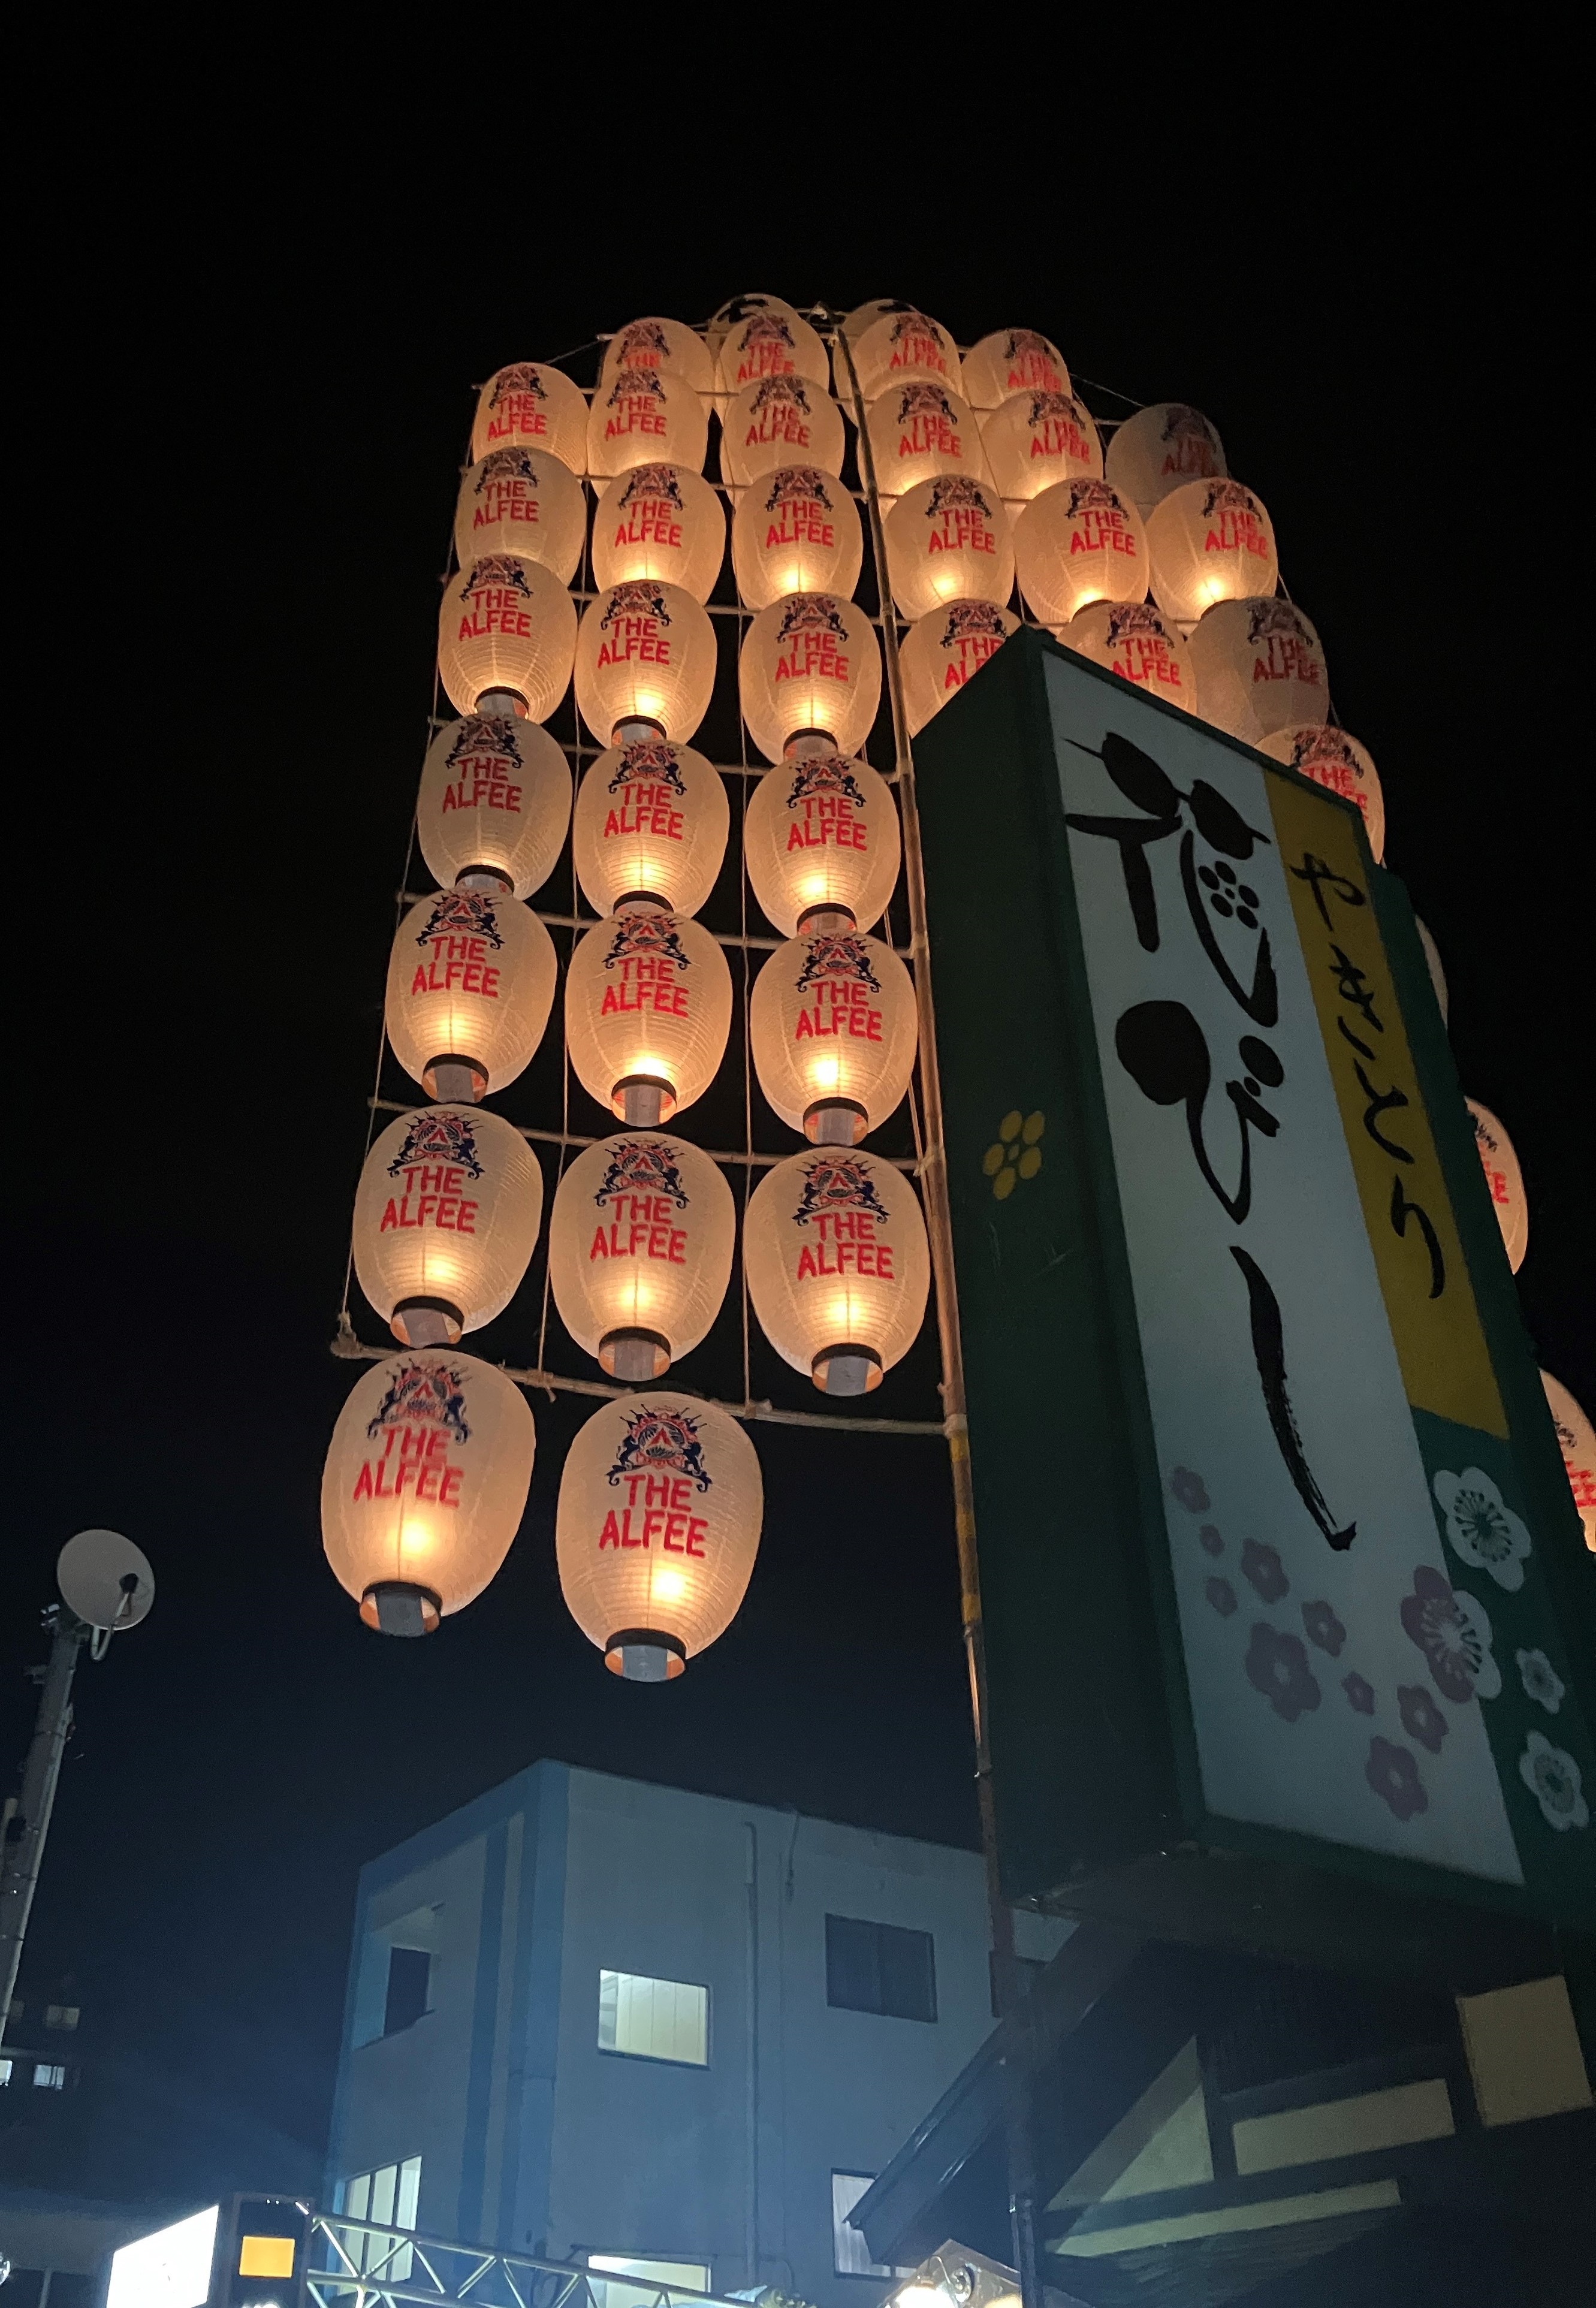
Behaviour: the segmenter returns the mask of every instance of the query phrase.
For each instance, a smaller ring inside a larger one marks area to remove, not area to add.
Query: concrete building
[[[723,2291],[772,2282],[824,2308],[861,2308],[883,2286],[846,2214],[994,2027],[982,1863],[971,1853],[543,1761],[367,1866],[360,1881],[325,2202],[352,2216]],[[1021,1917],[1022,1953],[1039,1962],[1055,1951],[1066,1927]]]

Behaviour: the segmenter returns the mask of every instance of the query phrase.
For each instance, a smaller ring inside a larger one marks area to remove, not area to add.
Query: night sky
[[[1049,236],[1035,194],[951,220],[869,229],[857,182],[845,231],[818,228],[819,188],[729,227],[693,185],[671,192],[672,231],[648,229],[640,200],[563,195],[555,223],[505,204],[517,263],[461,252],[444,176],[377,193],[238,178],[196,240],[180,177],[37,267],[32,428],[18,452],[56,529],[16,626],[25,686],[13,719],[13,788],[38,814],[13,861],[33,951],[51,955],[44,1015],[21,1009],[13,1065],[12,1511],[0,1591],[0,1768],[24,1750],[56,1550],[80,1526],[111,1523],[144,1546],[160,1582],[153,1616],[79,1675],[78,1713],[22,1976],[25,1998],[70,1973],[105,2080],[103,2121],[80,2171],[38,2175],[108,2197],[194,2197],[239,2184],[315,2184],[325,2131],[357,1867],[374,1854],[542,1755],[956,1842],[976,1839],[953,1553],[941,1445],[755,1429],[770,1507],[750,1598],[731,1632],[670,1690],[620,1686],[565,1615],[552,1564],[552,1511],[565,1444],[589,1407],[536,1396],[539,1460],[522,1535],[487,1594],[427,1642],[370,1636],[322,1560],[316,1492],[328,1432],[358,1368],[331,1357],[394,909],[431,699],[436,594],[476,384],[505,359],[556,356],[648,311],[695,322],[746,287],[847,306],[877,293],[915,297],[966,343],[997,325],[1032,324],[1056,339],[1100,417],[1167,396],[1199,404],[1274,519],[1286,581],[1323,636],[1339,718],[1372,749],[1386,788],[1388,850],[1445,958],[1461,1077],[1513,1132],[1531,1201],[1520,1303],[1540,1359],[1596,1410],[1590,1219],[1590,744],[1584,693],[1570,677],[1573,566],[1557,365],[1523,254],[1536,185],[1488,196],[1446,177],[1383,180],[1381,228],[1340,201],[1356,129],[1343,121],[1312,191],[1236,198],[1198,218],[1174,200]],[[516,1364],[536,1352],[540,1263],[507,1315],[467,1345]],[[741,1392],[735,1309],[685,1377],[720,1395]],[[545,1053],[499,1110],[557,1124],[557,1075]],[[887,1415],[933,1416],[926,1349],[869,1406]],[[736,1143],[742,1097],[731,1070],[685,1134]],[[756,1348],[755,1392],[819,1408],[819,1399]],[[721,708],[700,743],[723,760],[736,725]],[[59,608],[91,562],[81,628]],[[565,866],[534,902],[569,905]],[[730,878],[710,912],[736,918]]]

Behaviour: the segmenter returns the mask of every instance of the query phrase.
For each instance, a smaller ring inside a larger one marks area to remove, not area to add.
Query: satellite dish
[[[57,1581],[62,1597],[70,1609],[89,1626],[109,1632],[123,1631],[142,1622],[151,1607],[154,1593],[153,1572],[146,1557],[135,1545],[116,1531],[95,1529],[79,1532],[64,1546],[57,1561]]]

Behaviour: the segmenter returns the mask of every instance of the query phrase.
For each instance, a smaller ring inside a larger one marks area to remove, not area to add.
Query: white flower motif
[[[1561,1833],[1570,1828],[1585,1829],[1589,1821],[1589,1809],[1583,1794],[1581,1771],[1574,1758],[1566,1751],[1556,1748],[1538,1730],[1528,1733],[1526,1749],[1518,1761],[1521,1778],[1536,1799],[1549,1825]]]
[[[1496,1483],[1479,1468],[1466,1468],[1461,1475],[1442,1469],[1434,1476],[1432,1488],[1444,1514],[1446,1537],[1456,1554],[1493,1578],[1505,1589],[1514,1592],[1523,1585],[1523,1558],[1531,1553],[1531,1537],[1523,1521],[1505,1504]]]
[[[1553,1715],[1557,1714],[1566,1688],[1544,1652],[1539,1649],[1519,1649],[1515,1655],[1523,1685],[1526,1694]]]

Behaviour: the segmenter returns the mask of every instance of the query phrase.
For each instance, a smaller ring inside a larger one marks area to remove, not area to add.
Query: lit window
[[[0,2088],[11,2084],[13,2072],[13,2062],[8,2059],[0,2059]]]
[[[710,2289],[710,2264],[589,2253],[588,2269],[606,2271],[604,2278],[590,2277],[589,2286],[595,2308],[655,2308],[665,2289],[706,2292]]]
[[[385,2229],[391,2222],[399,2230],[413,2232],[417,2226],[421,2157],[418,2156],[337,2183],[334,2192],[334,2222],[371,2223],[376,2230]],[[351,2226],[336,2230],[343,2252],[356,2271],[379,2274],[398,2284],[410,2280],[412,2249],[393,2234],[367,2232]]]
[[[827,2003],[833,2007],[928,2022],[936,2020],[934,1944],[931,1933],[829,1914],[825,1916]]]
[[[35,2064],[32,2081],[35,2087],[57,2090],[64,2089],[66,2075],[66,2069],[63,2064],[39,2063]]]
[[[708,1988],[703,1985],[664,1980],[601,1969],[600,1975],[598,2047],[633,2056],[703,2066],[708,2063]]]
[[[834,2271],[839,2275],[886,2278],[910,2271],[875,2263],[869,2257],[867,2243],[862,2231],[849,2226],[849,2215],[872,2185],[876,2175],[833,2171],[831,2176]]]
[[[58,2004],[50,2004],[46,2009],[45,2022],[47,2028],[74,2031],[80,2023],[81,2007]]]

